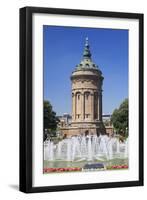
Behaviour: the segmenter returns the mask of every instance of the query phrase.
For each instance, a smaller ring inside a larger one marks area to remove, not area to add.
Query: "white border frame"
[[[33,53],[33,119],[33,156],[33,178],[33,187],[42,186],[70,185],[75,184],[103,183],[110,182],[139,181],[139,131],[139,89],[138,87],[139,79],[139,19],[125,19],[102,17],[94,17],[76,16],[66,15],[44,14],[33,14]],[[115,29],[129,29],[129,102],[131,102],[129,105],[129,170],[115,171],[87,172],[83,172],[54,174],[44,175],[43,172],[43,146],[42,142],[43,130],[43,25],[67,26],[78,27],[110,28]]]

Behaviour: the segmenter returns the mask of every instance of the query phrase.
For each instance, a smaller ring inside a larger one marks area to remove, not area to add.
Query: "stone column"
[[[76,98],[75,100],[75,95],[76,94],[72,93],[72,121],[75,121],[76,113],[75,115],[76,109],[75,110],[76,106],[75,108],[76,101],[75,103]]]
[[[98,120],[100,120],[100,96],[98,91],[98,108],[97,106],[98,110]]]
[[[99,120],[102,121],[102,90],[99,95]]]
[[[85,104],[84,93],[82,91],[81,96],[81,120],[83,121],[85,117]]]
[[[74,97],[74,112],[75,110],[74,115],[74,119],[76,122],[77,117],[76,116],[77,113],[76,112],[77,107],[76,109],[77,99],[77,94],[75,92]]]
[[[92,91],[91,96],[91,121],[95,120],[94,119],[94,93]]]

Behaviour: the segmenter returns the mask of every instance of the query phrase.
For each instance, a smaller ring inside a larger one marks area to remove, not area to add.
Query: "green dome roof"
[[[87,37],[86,39],[83,53],[83,58],[80,63],[80,64],[77,65],[75,71],[80,70],[90,70],[92,69],[100,71],[98,67],[95,63],[92,62],[90,49],[88,39]]]

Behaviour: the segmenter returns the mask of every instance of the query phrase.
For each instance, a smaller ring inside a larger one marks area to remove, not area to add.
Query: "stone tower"
[[[96,64],[92,62],[90,49],[88,41],[88,38],[86,38],[84,50],[83,55],[83,57],[80,63],[76,67],[71,76],[72,88],[72,118],[71,129],[70,134],[74,135],[87,133],[92,134],[100,134],[100,133],[104,134],[105,132],[105,128],[102,121],[102,89],[103,79],[102,73]]]

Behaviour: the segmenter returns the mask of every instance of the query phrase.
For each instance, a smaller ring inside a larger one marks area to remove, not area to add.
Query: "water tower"
[[[69,132],[74,135],[77,134],[81,134],[85,133],[96,134],[105,133],[105,129],[104,125],[102,121],[102,87],[104,76],[103,78],[102,73],[97,65],[92,61],[88,38],[86,38],[85,45],[83,53],[83,57],[80,63],[76,67],[71,76],[72,88],[72,121],[71,126],[72,131]]]

